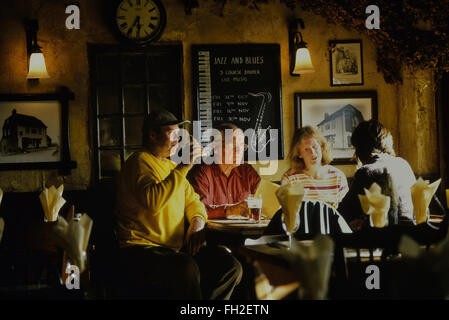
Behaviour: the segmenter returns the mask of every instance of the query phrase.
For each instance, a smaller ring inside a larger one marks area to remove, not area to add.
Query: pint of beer
[[[249,216],[252,221],[256,222],[256,223],[260,221],[261,212],[262,206],[262,199],[261,197],[257,198],[252,195],[250,195],[247,200],[249,212]]]

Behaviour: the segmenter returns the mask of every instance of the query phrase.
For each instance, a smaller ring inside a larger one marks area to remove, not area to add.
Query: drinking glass
[[[262,205],[262,198],[260,194],[258,197],[253,196],[255,195],[250,195],[247,200],[248,207],[249,211],[249,217],[253,222],[257,223],[260,221]]]
[[[289,238],[289,244],[287,249],[290,250],[292,246],[292,244],[293,234],[299,229],[300,221],[299,211],[294,214],[294,221],[292,221],[292,225],[290,226],[288,220],[289,222],[288,218],[284,212],[282,214],[282,226]],[[289,229],[288,227],[290,227],[290,231]]]

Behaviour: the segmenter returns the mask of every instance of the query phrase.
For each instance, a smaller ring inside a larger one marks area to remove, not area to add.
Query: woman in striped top
[[[282,185],[289,183],[295,183],[300,182],[303,186],[305,190],[304,200],[319,200],[327,203],[336,208],[348,191],[347,179],[341,170],[329,165],[331,161],[330,146],[325,138],[321,136],[317,130],[309,126],[305,126],[296,130],[293,137],[289,155],[289,159],[291,163],[291,167],[284,175],[281,181]]]

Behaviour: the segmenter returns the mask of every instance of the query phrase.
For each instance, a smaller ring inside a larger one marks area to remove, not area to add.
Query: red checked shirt
[[[200,165],[195,173],[190,180],[195,190],[199,195],[207,210],[208,218],[225,218],[225,206],[239,203],[246,200],[250,194],[255,194],[260,181],[260,177],[254,168],[248,164],[242,164],[232,170],[228,178],[216,163],[209,165]]]

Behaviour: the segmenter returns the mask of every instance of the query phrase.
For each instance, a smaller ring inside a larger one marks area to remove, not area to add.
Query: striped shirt
[[[323,176],[318,179],[316,179],[306,174],[291,170],[285,173],[281,181],[281,185],[289,183],[296,183],[300,182],[303,186],[305,190],[304,200],[320,200],[325,202],[336,208],[348,191],[348,185],[347,180],[342,171],[330,165],[324,166],[327,170]]]

